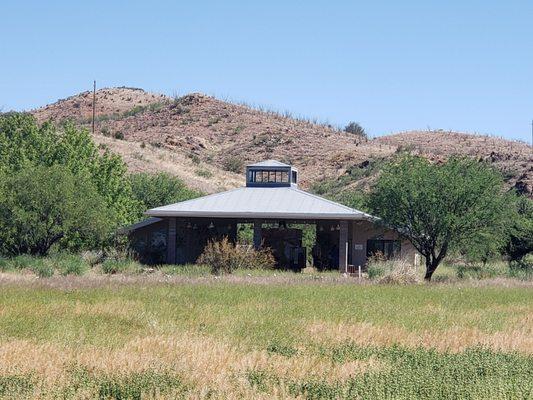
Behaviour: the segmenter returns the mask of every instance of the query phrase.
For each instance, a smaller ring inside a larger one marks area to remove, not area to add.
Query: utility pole
[[[95,132],[95,116],[96,98],[96,82],[94,79],[93,84],[93,91],[92,116],[92,133],[94,136]]]

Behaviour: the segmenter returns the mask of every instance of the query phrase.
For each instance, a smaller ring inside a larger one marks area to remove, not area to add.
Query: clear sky
[[[413,129],[449,129],[490,134],[530,141],[533,115],[533,1],[432,1],[244,1],[19,1],[2,0],[0,7],[0,106],[4,111],[33,108],[91,88],[93,78],[99,86],[132,86],[172,95],[197,91],[236,101],[243,101],[343,125],[352,120],[360,122],[372,136]]]

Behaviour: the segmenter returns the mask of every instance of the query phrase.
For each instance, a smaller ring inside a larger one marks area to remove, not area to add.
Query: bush
[[[89,264],[80,256],[71,254],[61,253],[45,260],[45,264],[47,264],[55,270],[59,271],[61,275],[83,275],[89,268]]]
[[[483,279],[494,278],[500,276],[507,276],[509,271],[506,263],[502,262],[491,262],[489,263],[479,263],[460,265],[457,268],[457,277],[461,279],[469,278],[472,279]]]
[[[87,263],[90,267],[94,267],[96,265],[101,263],[104,259],[104,255],[102,251],[95,250],[92,250],[88,251],[82,252],[81,257],[83,261]]]
[[[236,173],[241,173],[244,167],[244,163],[243,160],[239,157],[235,156],[230,156],[224,160],[223,166],[225,170]]]
[[[141,272],[142,268],[140,264],[136,261],[127,259],[125,260],[110,259],[106,259],[102,264],[102,272],[106,274],[110,274],[125,273],[133,274]]]
[[[355,135],[359,136],[364,139],[367,139],[367,135],[364,129],[359,123],[355,122],[350,122],[344,129],[344,131]]]
[[[45,278],[52,277],[54,274],[54,268],[48,263],[41,259],[39,262],[34,263],[34,264],[31,269],[36,274],[41,278]]]
[[[509,276],[513,278],[524,279],[533,279],[533,253],[529,253],[521,258],[520,260],[514,261],[509,262]]]
[[[406,261],[401,259],[389,260],[384,260],[381,258],[371,258],[367,269],[369,278],[375,280],[379,283],[388,284],[412,284],[420,282],[420,277],[415,267]]]
[[[272,269],[275,265],[274,257],[269,249],[255,250],[252,246],[246,245],[236,245],[231,242],[226,237],[219,241],[212,241],[208,243],[203,252],[198,259],[197,263],[210,266],[212,274],[231,273],[237,269],[242,269],[246,268],[253,269]]]

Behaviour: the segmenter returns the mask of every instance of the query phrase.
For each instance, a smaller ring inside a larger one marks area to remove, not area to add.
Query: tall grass
[[[96,398],[160,398],[345,398],[527,398],[532,390],[533,356],[531,287],[512,288],[439,285],[387,285],[305,284],[231,284],[209,279],[204,283],[200,280],[185,284],[144,284],[56,289],[32,285],[22,287],[4,286],[0,292],[0,397],[55,399]]]

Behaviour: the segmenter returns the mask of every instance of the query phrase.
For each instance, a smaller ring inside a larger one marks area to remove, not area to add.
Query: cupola
[[[274,160],[268,160],[253,164],[246,166],[246,187],[284,187],[297,186],[298,180],[298,171],[290,165]]]

